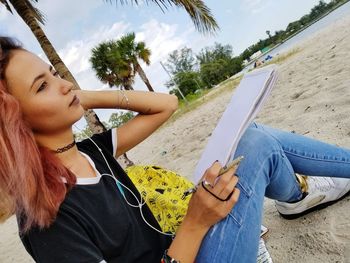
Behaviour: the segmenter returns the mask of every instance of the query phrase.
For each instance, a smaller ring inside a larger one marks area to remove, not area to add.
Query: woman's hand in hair
[[[86,93],[88,92],[84,90],[73,90],[72,92],[79,98],[81,106],[86,110],[90,109],[88,103],[88,99]]]

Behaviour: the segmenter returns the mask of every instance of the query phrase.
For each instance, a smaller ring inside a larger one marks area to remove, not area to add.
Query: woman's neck
[[[34,134],[36,141],[38,145],[43,146],[53,151],[55,151],[58,149],[66,147],[66,146],[71,144],[74,140],[74,136],[72,131],[71,129],[63,132],[47,135],[46,133],[45,135],[41,134]],[[55,153],[56,155],[62,162],[67,168],[70,168],[74,163],[77,158],[79,158],[80,154],[76,145],[75,145],[69,149],[59,153]]]

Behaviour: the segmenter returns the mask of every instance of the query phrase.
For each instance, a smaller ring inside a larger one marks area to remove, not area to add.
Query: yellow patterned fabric
[[[184,200],[182,199],[184,191],[194,186],[193,183],[174,172],[157,166],[132,166],[127,168],[126,167],[126,172],[141,194],[158,222],[163,232],[171,233],[175,233],[178,227],[181,223],[187,211],[188,203],[191,196],[187,196]]]

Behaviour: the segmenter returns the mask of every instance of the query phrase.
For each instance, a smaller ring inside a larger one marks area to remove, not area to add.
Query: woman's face
[[[72,83],[60,78],[53,68],[35,55],[25,50],[17,50],[12,52],[9,63],[6,69],[5,74],[8,90],[19,102],[25,118],[31,126],[34,133],[44,134],[57,133],[71,127],[73,123],[81,118],[84,111],[82,106],[78,103],[72,103],[75,94],[71,92],[73,87]]]

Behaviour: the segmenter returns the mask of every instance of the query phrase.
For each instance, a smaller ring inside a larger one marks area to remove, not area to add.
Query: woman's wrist
[[[75,90],[74,92],[78,97],[80,101],[81,106],[86,110],[90,109],[103,108],[109,108],[111,109],[116,108],[125,109],[130,107],[130,101],[127,95],[124,91],[117,90],[105,91]]]
[[[90,91],[80,90],[74,90],[74,94],[76,94],[79,99],[80,103],[81,106],[86,110],[91,109],[90,105],[89,104],[89,96],[88,92]]]
[[[187,216],[189,215],[186,215],[183,220],[181,226],[182,228],[186,229],[186,231],[192,232],[192,233],[200,235],[205,235],[205,233],[209,230],[210,226],[208,225],[203,225],[198,222],[194,219]]]
[[[209,228],[201,226],[196,225],[195,222],[188,219],[184,219],[184,220],[179,228],[173,241],[169,248],[166,252],[169,257],[174,259],[182,263],[193,263],[196,257],[202,241]]]
[[[130,101],[127,95],[124,90],[120,90],[118,95],[119,97],[122,96],[122,97],[119,103],[118,102],[119,108],[123,108],[127,110],[131,109],[130,108]]]
[[[80,102],[84,109],[95,109],[99,108],[110,109],[126,109],[147,115],[165,112],[169,113],[170,115],[177,109],[178,105],[178,100],[176,96],[163,93],[148,92],[140,91],[130,91],[110,90],[96,91],[78,90],[74,90],[75,94],[79,97]]]

